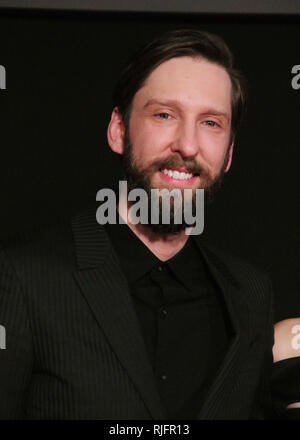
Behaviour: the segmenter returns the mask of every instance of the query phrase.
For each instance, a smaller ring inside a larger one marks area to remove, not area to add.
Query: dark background
[[[114,82],[126,57],[143,43],[165,30],[192,27],[217,33],[224,38],[235,55],[237,67],[246,74],[250,85],[250,97],[247,115],[236,142],[232,167],[215,202],[206,213],[204,233],[213,244],[228,249],[269,273],[273,281],[275,296],[275,321],[294,316],[300,316],[299,265],[299,161],[300,91],[291,88],[291,68],[300,62],[300,16],[176,14],[111,13],[14,11],[0,10],[0,64],[6,67],[8,89],[0,91],[1,138],[0,185],[1,214],[0,219],[0,239],[33,226],[54,221],[57,217],[66,216],[94,202],[96,193],[100,188],[112,186],[119,179],[120,161],[109,149],[106,139],[106,130],[112,108],[111,99]]]

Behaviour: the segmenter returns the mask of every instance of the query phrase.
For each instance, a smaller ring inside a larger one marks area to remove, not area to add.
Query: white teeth
[[[169,170],[167,169],[163,169],[162,172],[170,177],[171,177],[182,180],[191,179],[193,176],[193,174]]]

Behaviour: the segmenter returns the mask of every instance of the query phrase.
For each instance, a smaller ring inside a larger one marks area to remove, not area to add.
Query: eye
[[[159,113],[155,115],[157,117],[161,119],[167,119],[171,118],[171,115],[167,114],[169,113],[161,112],[163,113]]]
[[[218,127],[220,126],[217,122],[210,120],[206,120],[208,121],[204,121],[205,124],[209,126],[215,128],[213,127]]]

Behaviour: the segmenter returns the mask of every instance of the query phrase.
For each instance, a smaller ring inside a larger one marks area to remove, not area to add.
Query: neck
[[[149,227],[141,224],[133,224],[130,220],[128,213],[129,213],[127,202],[125,203],[120,202],[118,206],[118,210],[119,214],[128,226],[134,233],[149,249],[154,255],[162,261],[166,261],[171,258],[179,252],[184,246],[189,237],[185,230],[184,230],[177,234],[164,234],[164,235],[153,232]]]

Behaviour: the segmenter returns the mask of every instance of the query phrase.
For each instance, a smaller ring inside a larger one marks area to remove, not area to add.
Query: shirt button
[[[160,272],[162,272],[163,269],[162,266],[158,266],[157,270]]]
[[[161,380],[165,381],[167,379],[167,375],[165,373],[160,376]]]
[[[166,317],[167,313],[168,313],[166,309],[162,307],[160,310],[161,315],[162,317]]]

